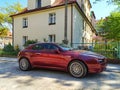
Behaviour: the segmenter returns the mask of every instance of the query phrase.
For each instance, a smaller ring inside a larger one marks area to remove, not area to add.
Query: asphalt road
[[[107,70],[101,73],[97,74],[89,74],[84,78],[75,78],[69,75],[68,73],[64,72],[51,70],[41,69],[34,69],[31,71],[21,71],[18,66],[17,59],[15,58],[8,58],[0,57],[0,90],[120,90],[120,65],[111,65],[113,64],[108,65]]]

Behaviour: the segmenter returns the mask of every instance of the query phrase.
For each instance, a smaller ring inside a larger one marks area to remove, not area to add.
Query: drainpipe
[[[67,38],[67,22],[68,12],[67,14],[68,10],[68,0],[65,0],[65,17],[64,30],[64,40],[67,41],[68,41]],[[66,42],[65,44],[67,44]]]

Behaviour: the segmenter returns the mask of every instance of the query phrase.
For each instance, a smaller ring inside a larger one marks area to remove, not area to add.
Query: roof
[[[61,5],[59,4],[64,4],[65,2],[65,0],[55,0],[55,1],[52,5],[52,6]],[[77,0],[68,0],[68,3],[76,1]]]
[[[11,16],[11,17],[23,14],[37,11],[48,9],[57,7],[62,6],[66,5],[65,4],[65,0],[56,0],[52,5],[44,6],[46,7],[37,8],[29,10],[26,8],[24,9],[20,12],[16,14],[12,15]],[[76,3],[76,0],[68,0],[68,4]]]

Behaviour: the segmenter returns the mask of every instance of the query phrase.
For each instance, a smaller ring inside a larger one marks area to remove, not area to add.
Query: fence
[[[110,42],[106,43],[73,43],[72,46],[77,46],[78,49],[87,50],[91,51],[96,52],[105,56],[112,59],[120,59],[120,42]]]

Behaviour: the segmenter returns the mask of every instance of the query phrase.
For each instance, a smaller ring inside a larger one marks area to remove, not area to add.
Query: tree
[[[7,36],[9,30],[7,29],[9,28],[1,27],[0,28],[0,37],[2,38],[6,36]]]
[[[16,3],[15,3],[11,5],[7,4],[7,7],[0,7],[0,37],[2,37],[6,36],[10,28],[11,30],[12,27],[12,18],[9,16],[15,14],[22,11],[23,9],[20,3],[18,2]]]
[[[109,16],[105,19],[101,20],[97,23],[97,27],[98,31],[101,31],[105,33],[101,35],[107,39],[112,40],[118,40],[116,41],[120,40],[120,12],[112,12],[110,16]]]
[[[23,10],[22,5],[18,2],[16,3],[15,3],[11,5],[7,4],[7,7],[1,7],[2,11],[1,13],[4,15],[4,22],[10,24],[12,24],[12,20],[10,16],[11,15],[21,12]]]

